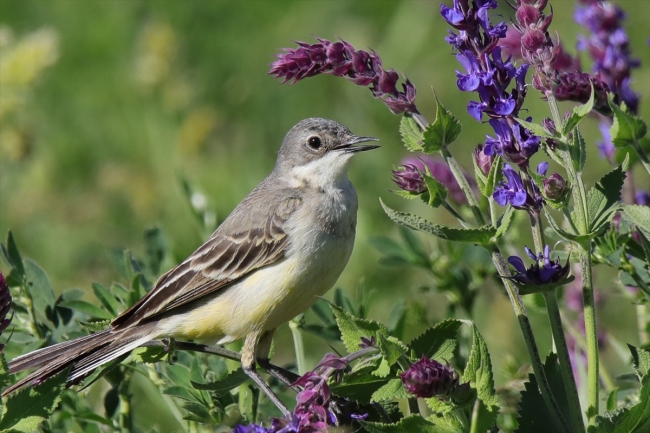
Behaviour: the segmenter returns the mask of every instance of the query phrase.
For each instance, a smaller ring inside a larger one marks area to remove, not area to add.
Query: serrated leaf
[[[615,147],[624,147],[633,144],[643,138],[647,132],[647,126],[642,119],[631,113],[623,111],[619,106],[614,103],[612,96],[609,99],[609,104],[613,112],[614,118],[610,131],[611,140]]]
[[[357,351],[361,342],[361,337],[370,338],[374,336],[377,341],[380,335],[388,335],[387,329],[384,325],[374,321],[354,317],[340,307],[330,303],[331,309],[335,316],[337,324],[341,333],[341,338],[349,353]]]
[[[384,385],[375,391],[372,395],[370,401],[375,402],[391,400],[401,398],[407,398],[411,397],[406,391],[402,385],[401,379],[391,379]]]
[[[59,402],[61,394],[65,388],[65,383],[68,376],[68,369],[62,372],[38,385],[21,390],[9,396],[5,403],[5,410],[0,423],[0,430],[9,430],[24,432],[31,432],[36,430],[41,421],[48,418],[52,414]]]
[[[526,129],[530,131],[535,135],[545,138],[559,138],[553,134],[548,131],[541,125],[524,120],[519,118],[515,118],[516,121]]]
[[[212,419],[212,418],[208,410],[202,405],[194,403],[189,402],[182,405],[182,408],[194,415],[198,418],[199,422],[205,423],[209,423]],[[184,419],[188,419],[185,416]]]
[[[411,341],[408,345],[415,353],[416,359],[425,356],[439,361],[450,360],[453,356],[453,352],[456,346],[458,330],[463,323],[455,319],[448,319],[438,323],[425,331],[417,337]]]
[[[599,416],[596,418],[597,426],[589,426],[588,433],[647,433],[650,429],[650,374],[643,377],[642,386],[639,398],[639,403],[629,409],[625,409],[618,411],[613,414],[607,414],[607,416]]]
[[[446,199],[448,192],[445,186],[433,177],[427,166],[427,173],[423,173],[423,178],[427,187],[428,195],[427,204],[432,207],[435,208],[439,207]]]
[[[404,144],[407,149],[412,152],[417,152],[422,151],[422,145],[424,138],[420,129],[414,119],[409,116],[403,116],[401,120],[399,130]]]
[[[408,352],[408,347],[404,343],[400,341],[396,338],[391,336],[386,337],[379,331],[377,338],[377,342],[382,354],[384,358],[387,362],[390,367],[399,359],[401,355]]]
[[[476,431],[483,431],[490,430],[495,423],[499,408],[498,404],[499,402],[494,388],[494,384],[491,361],[487,346],[483,338],[475,324],[473,324],[473,342],[467,365],[463,374],[463,382],[469,382],[471,387],[476,389],[478,399],[483,403],[484,407],[479,412]]]
[[[194,395],[186,388],[182,386],[171,386],[163,389],[163,394],[169,395],[175,397],[191,402],[200,402],[198,398]]]
[[[598,232],[605,225],[610,222],[616,212],[621,206],[620,202],[621,192],[628,167],[628,157],[624,162],[615,169],[603,176],[599,182],[587,193],[587,207],[589,226],[589,232]]]
[[[551,228],[557,235],[567,240],[576,242],[580,244],[583,244],[591,239],[592,235],[591,234],[583,235],[577,235],[573,233],[570,233],[560,228],[557,224],[555,220],[548,211],[544,208],[544,212]]]
[[[641,378],[647,375],[650,370],[650,351],[645,349],[636,347],[629,344],[628,343],[628,347],[632,355],[635,370],[639,376]]]
[[[389,378],[384,378],[373,375],[371,372],[375,368],[371,367],[349,373],[344,376],[342,381],[336,384],[331,384],[331,390],[333,394],[359,402],[364,403],[368,403],[375,392],[389,381]]]
[[[499,238],[505,234],[508,230],[514,218],[514,208],[511,206],[509,204],[504,213],[502,214],[497,223],[497,228],[495,236],[497,238]]]
[[[593,110],[594,102],[594,89],[592,84],[591,88],[591,92],[589,100],[584,104],[574,107],[571,114],[564,124],[562,130],[562,134],[567,137],[569,133],[574,130],[584,117],[585,117]]]
[[[389,364],[386,359],[387,358],[382,357],[378,367],[370,373],[376,376],[381,378],[385,378],[390,374],[391,368]]]
[[[647,237],[650,237],[650,206],[634,205],[623,205],[623,211],[622,215],[625,220],[634,225]]]
[[[435,121],[427,127],[423,134],[424,139],[422,149],[423,152],[430,154],[440,151],[442,148],[447,146],[457,139],[462,129],[462,126],[456,117],[437,101],[437,111]]]
[[[80,321],[77,322],[87,330],[92,333],[98,332],[104,330],[111,323],[111,319],[106,319],[102,320]]]
[[[425,194],[421,193],[417,193],[408,191],[398,190],[391,190],[391,192],[400,196],[406,199],[411,200],[415,198],[421,198]]]
[[[94,305],[84,301],[80,300],[72,300],[68,301],[62,302],[59,305],[66,308],[72,309],[97,318],[102,319],[106,319],[110,320],[114,317],[110,313]]]
[[[393,210],[384,204],[380,198],[381,204],[385,212],[391,220],[405,227],[426,232],[436,236],[442,239],[459,242],[466,242],[484,245],[488,244],[493,236],[496,234],[496,229],[492,226],[483,226],[478,228],[466,229],[453,228],[441,225],[434,224],[420,217],[414,215]]]
[[[154,363],[159,362],[163,360],[167,357],[168,353],[164,347],[140,347],[135,349],[131,352],[130,359],[138,363]]]
[[[463,431],[449,426],[437,425],[423,418],[419,415],[411,415],[404,418],[395,424],[388,424],[372,422],[361,421],[361,424],[368,433],[452,433],[460,433]]]
[[[197,389],[200,390],[212,391],[220,395],[230,391],[248,380],[248,377],[244,371],[240,368],[230,373],[224,378],[215,382],[205,383],[204,384],[191,381],[192,386]]]
[[[573,132],[573,136],[569,146],[569,150],[575,171],[579,173],[581,172],[586,162],[586,143],[583,136],[577,128]]]
[[[98,283],[93,283],[92,288],[93,292],[104,308],[114,316],[117,316],[120,308],[119,304],[117,300],[113,294],[107,289]]]

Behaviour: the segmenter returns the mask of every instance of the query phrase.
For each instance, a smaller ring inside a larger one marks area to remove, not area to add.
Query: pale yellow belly
[[[276,264],[256,271],[242,281],[218,292],[203,303],[199,303],[190,311],[170,317],[161,324],[161,333],[179,339],[194,339],[213,343],[218,341],[224,343],[243,338],[251,332],[272,330],[309,308],[315,301],[332,287],[340,275],[349,257],[351,246],[334,244],[318,253],[317,257],[285,259]]]

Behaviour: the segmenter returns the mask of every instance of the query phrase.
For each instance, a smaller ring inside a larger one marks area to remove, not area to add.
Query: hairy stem
[[[298,373],[301,377],[306,371],[305,353],[303,339],[301,332],[299,328],[303,316],[302,314],[289,322],[289,327],[291,331],[294,343],[295,352],[297,365]]]
[[[595,424],[595,418],[599,411],[599,364],[598,341],[595,313],[595,307],[591,267],[592,266],[590,246],[586,248],[581,246],[579,251],[584,311],[585,329],[587,348],[588,370],[588,408],[587,413],[590,425]]]

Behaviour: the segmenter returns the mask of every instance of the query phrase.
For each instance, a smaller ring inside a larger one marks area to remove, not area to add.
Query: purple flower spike
[[[411,365],[408,370],[401,374],[402,383],[407,392],[419,398],[429,398],[435,396],[442,396],[447,395],[458,382],[458,374],[450,367],[442,364],[436,361],[423,356],[421,360]]]
[[[399,76],[395,70],[383,70],[381,58],[373,51],[369,52],[357,50],[350,44],[343,40],[335,42],[324,39],[316,38],[320,42],[312,45],[302,42],[298,42],[299,48],[286,48],[283,53],[277,55],[278,60],[272,63],[269,73],[276,78],[283,78],[283,83],[291,80],[293,84],[302,79],[320,74],[329,74],[345,78],[360,86],[369,86],[373,96],[382,100],[387,107],[394,113],[418,113],[415,103],[416,89],[407,78],[402,85],[402,91],[398,90],[396,86]]]
[[[554,261],[550,259],[550,247],[546,245],[543,252],[536,256],[528,247],[524,247],[526,254],[536,262],[527,268],[521,258],[516,256],[509,256],[508,263],[512,265],[515,270],[513,279],[521,284],[541,285],[552,284],[561,282],[567,278],[569,271],[569,263],[563,266],[558,259]]]

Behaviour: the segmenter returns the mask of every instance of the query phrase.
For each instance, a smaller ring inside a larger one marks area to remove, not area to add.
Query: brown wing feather
[[[271,264],[282,258],[286,251],[289,242],[283,227],[290,216],[302,203],[301,198],[289,196],[285,193],[273,206],[273,199],[269,200],[273,208],[270,215],[259,221],[246,220],[240,209],[246,207],[240,205],[209,239],[182,263],[162,276],[151,291],[113,321],[111,325],[113,329],[123,329],[212,293],[254,270]],[[234,226],[238,222],[249,228],[237,231]]]

